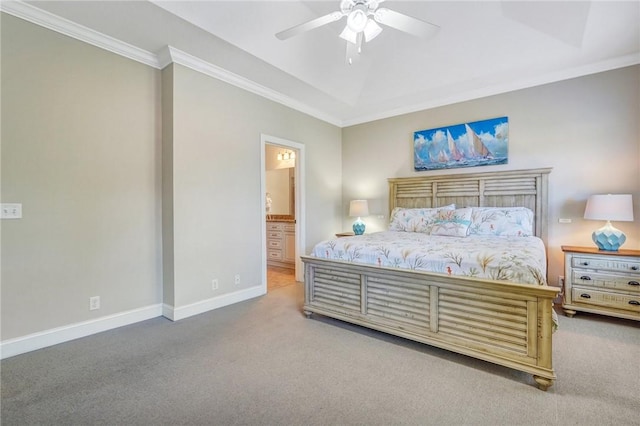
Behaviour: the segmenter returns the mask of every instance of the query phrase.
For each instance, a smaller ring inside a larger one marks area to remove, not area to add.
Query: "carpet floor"
[[[265,296],[175,322],[158,318],[2,360],[1,367],[1,425],[502,425],[640,425],[640,323],[580,313],[571,319],[560,315],[560,328],[554,335],[554,365],[559,379],[546,393],[537,389],[531,375],[316,315],[308,320],[301,312],[303,294],[301,283],[275,288]]]

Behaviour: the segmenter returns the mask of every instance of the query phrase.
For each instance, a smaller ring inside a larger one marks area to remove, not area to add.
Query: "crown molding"
[[[336,118],[273,90],[252,81],[246,78],[231,72],[171,46],[167,46],[156,54],[161,69],[172,63],[178,64],[222,81],[283,105],[304,113],[339,127],[341,126],[341,121]]]
[[[489,86],[472,91],[465,92],[448,97],[442,97],[433,99],[428,102],[410,105],[401,108],[391,109],[379,114],[367,115],[341,121],[341,127],[347,127],[402,115],[473,100],[543,85],[562,81],[640,64],[640,54],[635,53],[629,55],[560,71],[540,75],[532,78],[509,82],[504,84]]]
[[[84,42],[153,67],[158,69],[158,59],[154,54],[96,31],[53,14],[21,1],[0,1],[0,10],[16,17]]]
[[[634,65],[640,64],[640,54],[636,53],[588,65],[546,74],[532,78],[482,88],[448,97],[433,99],[426,103],[415,104],[388,110],[381,113],[366,115],[343,120],[287,96],[173,47],[167,46],[158,52],[153,53],[121,41],[43,10],[19,0],[0,0],[0,11],[4,12],[27,21],[157,69],[162,69],[172,63],[176,63],[222,81],[341,128],[452,104],[556,82]]]
[[[339,127],[342,123],[339,119],[254,82],[173,47],[167,46],[159,52],[155,53],[150,52],[124,42],[43,10],[19,0],[2,0],[0,4],[0,11],[4,12],[37,25],[54,31],[157,69],[162,69],[171,63],[179,64],[288,107]]]

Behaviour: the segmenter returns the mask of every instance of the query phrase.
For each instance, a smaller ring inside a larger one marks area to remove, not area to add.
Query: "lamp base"
[[[611,225],[610,221],[606,221],[608,222],[601,228],[593,232],[592,238],[600,250],[609,251],[618,251],[619,247],[626,241],[626,235],[621,231]]]
[[[358,218],[353,224],[352,228],[355,235],[362,235],[365,231],[365,223],[358,216]]]

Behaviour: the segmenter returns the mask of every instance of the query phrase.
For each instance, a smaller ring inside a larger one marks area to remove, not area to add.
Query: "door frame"
[[[267,289],[267,265],[266,236],[266,206],[264,201],[266,192],[266,159],[265,157],[266,145],[278,146],[295,151],[296,155],[295,180],[295,275],[296,281],[303,282],[303,266],[300,256],[304,253],[305,243],[305,186],[305,146],[301,143],[265,134],[261,134],[260,154],[261,162],[260,203],[261,207],[261,247],[262,251],[261,258],[262,282],[265,294]]]

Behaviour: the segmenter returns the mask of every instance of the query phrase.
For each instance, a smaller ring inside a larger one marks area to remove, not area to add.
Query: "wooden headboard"
[[[548,208],[548,178],[551,168],[540,169],[518,170],[476,173],[424,176],[388,179],[389,183],[389,213],[396,207],[413,208],[426,208],[444,206],[454,203],[458,207],[529,207],[534,213],[534,233],[547,244]]]

